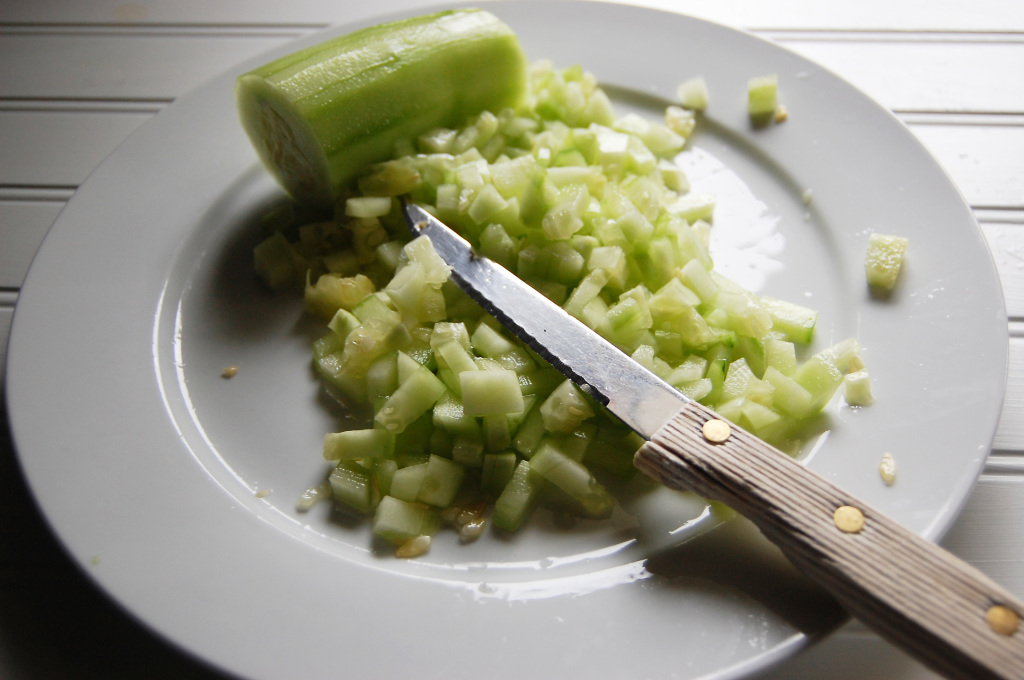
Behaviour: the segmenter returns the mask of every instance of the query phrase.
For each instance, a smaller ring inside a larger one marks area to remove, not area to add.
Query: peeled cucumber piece
[[[527,89],[527,61],[515,32],[493,15],[478,9],[440,12],[370,27],[294,53],[239,76],[234,90],[241,123],[265,166],[293,198],[300,203],[330,206],[338,195],[365,167],[392,157],[397,142],[409,140],[432,129],[457,126],[484,110],[496,112],[519,105]]]

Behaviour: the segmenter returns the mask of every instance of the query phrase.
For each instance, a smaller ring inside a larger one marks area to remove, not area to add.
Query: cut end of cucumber
[[[528,61],[513,30],[489,12],[471,9],[439,12],[373,26],[282,57],[237,78],[236,101],[241,122],[263,164],[297,202],[327,207],[371,165],[389,159],[395,151],[438,126],[458,126],[485,110],[494,113],[519,106],[526,92]]]
[[[263,164],[281,186],[299,203],[327,207],[333,203],[333,195],[326,156],[309,127],[285,96],[265,79],[253,74],[245,74],[238,79],[235,90],[236,102],[241,124]]]

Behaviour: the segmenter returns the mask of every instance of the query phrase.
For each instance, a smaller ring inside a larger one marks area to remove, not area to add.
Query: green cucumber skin
[[[391,157],[397,141],[413,138],[439,126],[456,126],[483,110],[497,111],[518,106],[526,93],[528,62],[516,35],[509,27],[488,12],[479,10],[445,11],[364,29],[298,52],[262,66],[238,78],[235,91],[240,120],[264,165],[297,202],[326,206],[367,166]],[[271,126],[270,119],[287,130]]]

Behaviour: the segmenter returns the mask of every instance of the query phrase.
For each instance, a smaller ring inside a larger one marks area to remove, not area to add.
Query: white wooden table
[[[1011,338],[1009,380],[1000,424],[989,462],[963,513],[942,543],[1017,593],[1024,596],[1024,414],[1024,22],[1024,5],[1017,0],[934,0],[928,3],[870,0],[853,3],[813,3],[802,0],[637,0],[637,4],[682,12],[751,30],[815,60],[856,84],[903,120],[950,173],[976,214],[995,257],[1005,291]],[[129,134],[181,94],[240,61],[324,26],[393,10],[428,4],[420,0],[377,0],[374,4],[342,0],[135,0],[83,0],[75,2],[0,0],[0,377],[12,314],[32,255],[64,205],[93,168]],[[50,678],[212,678],[220,676],[157,638],[100,594],[66,557],[38,513],[18,471],[4,415],[0,429],[0,676],[6,680]],[[934,675],[854,622],[824,642],[761,677],[792,678],[923,680]]]

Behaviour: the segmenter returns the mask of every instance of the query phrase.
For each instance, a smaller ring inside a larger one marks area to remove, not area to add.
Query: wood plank
[[[932,118],[915,116],[903,118],[915,135],[946,170],[970,204],[976,208],[1024,208],[1024,125],[1020,125],[1017,116],[1008,120],[968,116],[956,119]],[[1007,153],[1012,149],[1017,153]]]
[[[94,168],[123,140],[140,125],[151,117],[149,113],[74,111],[45,111],[35,112],[0,110],[0,185],[29,186],[54,186],[73,187],[79,185]]]
[[[1024,571],[1019,566],[1024,557],[1024,524],[1018,521],[1024,513],[1024,475],[998,476],[985,474],[981,477],[962,513],[941,542],[946,549],[965,559],[1018,596],[1024,596]]]
[[[169,101],[239,63],[295,38],[301,30],[271,35],[232,32],[216,34],[170,33],[117,33],[110,35],[98,32],[44,33],[0,33],[0,93],[2,97],[28,99],[105,99],[120,98]]]
[[[11,201],[0,200],[0,243],[4,244],[0,251],[0,288],[17,288],[21,286],[31,261],[39,245],[64,206],[63,201]]]
[[[310,29],[266,30],[229,28],[199,31],[188,27],[158,31],[143,27],[114,30],[77,27],[56,31],[41,28],[0,34],[0,97],[31,99],[119,98],[169,101],[232,66],[294,39]],[[987,112],[1024,112],[1024,88],[1005,87],[1003,73],[1024,71],[1024,41],[999,34],[958,34],[940,41],[928,33],[905,34],[867,33],[837,34],[826,32],[794,33],[769,32],[765,35],[838,73],[888,108],[905,111]]]
[[[780,44],[839,74],[889,109],[903,111],[1016,113],[1024,111],[1024,88],[1007,86],[1007,73],[1024,73],[1024,43],[1017,36],[960,34],[937,40],[933,34],[899,35],[860,33],[844,36],[826,33],[776,34],[771,36]],[[783,94],[786,83],[780,83]]]
[[[922,29],[929,30],[1024,31],[1024,17],[1017,4],[996,0],[974,0],[967,12],[961,0],[939,0],[924,5],[919,2],[892,2],[888,0],[863,0],[838,7],[833,3],[809,3],[804,0],[733,0],[727,3],[716,0],[637,0],[633,4],[689,14],[728,24],[751,28]],[[365,16],[377,16],[408,7],[423,7],[422,0],[378,0],[373,3],[341,2],[334,0],[293,0],[285,4],[275,0],[247,0],[243,3],[213,2],[206,0],[185,0],[171,3],[158,0],[95,0],[85,3],[24,2],[20,0],[0,0],[0,15],[6,23],[55,23],[131,24],[192,23],[302,25],[342,22]]]
[[[15,295],[2,294],[0,298],[0,398],[4,395],[5,376],[7,348],[13,316]],[[0,421],[0,428],[6,428],[6,412],[2,411]],[[0,440],[0,455],[2,455],[3,444]]]
[[[1009,367],[1006,390],[1001,416],[993,444],[994,450],[1018,453],[1024,453],[1024,337],[1011,337],[1009,345]]]
[[[992,252],[994,262],[1002,285],[1008,316],[1016,320],[1024,319],[1024,222],[995,222],[983,215],[978,217],[980,225]],[[1015,219],[1022,220],[1024,216]]]

